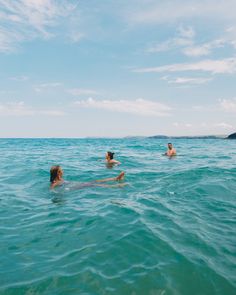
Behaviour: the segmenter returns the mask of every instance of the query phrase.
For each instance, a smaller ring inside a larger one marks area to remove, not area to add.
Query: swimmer
[[[106,154],[106,163],[109,165],[117,164],[117,165],[121,164],[120,162],[114,159],[114,155],[115,153],[108,151]]]
[[[62,168],[58,165],[56,166],[52,166],[50,170],[50,189],[54,189],[56,187],[64,184],[65,183],[66,183],[63,178],[63,172]],[[95,186],[103,186],[98,184],[100,183],[112,181],[118,181],[123,180],[125,174],[126,173],[122,172],[116,177],[109,178],[97,180],[90,182],[84,183],[80,183],[74,188],[79,189],[84,187]]]
[[[176,156],[176,152],[175,147],[174,149],[172,143],[168,143],[168,148],[165,154],[166,155],[171,157],[172,156]]]

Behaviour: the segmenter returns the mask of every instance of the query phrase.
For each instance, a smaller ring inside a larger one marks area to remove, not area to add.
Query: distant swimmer
[[[165,155],[170,156],[176,156],[177,155],[176,152],[175,147],[174,149],[172,143],[168,143],[168,148],[165,154]]]
[[[77,182],[70,185],[70,189],[79,189],[87,187],[99,186],[110,187],[107,185],[108,186],[100,184],[101,183],[113,181],[119,181],[124,179],[125,173],[123,172],[121,172],[117,177],[107,178],[93,181],[82,183]],[[58,166],[52,166],[50,170],[50,189],[54,189],[55,187],[69,184],[69,182],[64,180],[63,178],[63,174],[64,174],[62,169],[61,166],[57,165]],[[112,187],[112,185],[109,186]]]
[[[117,165],[121,164],[120,162],[114,159],[114,155],[115,153],[108,151],[106,154],[106,163],[109,165],[117,164]]]

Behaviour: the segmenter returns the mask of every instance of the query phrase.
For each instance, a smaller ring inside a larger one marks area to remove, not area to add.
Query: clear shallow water
[[[161,155],[166,151],[166,141],[153,139],[0,139],[0,236],[0,294],[77,294],[166,295],[170,294],[189,295],[236,294],[236,141],[218,140],[189,140],[180,139],[173,141],[179,155],[171,160]],[[59,164],[64,168],[64,179],[71,181],[86,181],[115,176],[122,170],[126,171],[126,181],[128,185],[122,188],[87,188],[66,193],[53,193],[48,190],[50,165]],[[109,169],[104,165],[103,158],[107,150],[116,150],[116,157],[123,165]]]

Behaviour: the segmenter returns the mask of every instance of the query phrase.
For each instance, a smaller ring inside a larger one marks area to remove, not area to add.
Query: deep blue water
[[[173,141],[178,153],[177,157],[170,159],[162,155],[166,149],[167,141],[154,139],[0,139],[0,279],[0,294],[67,294],[98,295],[102,294],[129,295],[214,295],[236,295],[236,141],[222,140],[178,139]],[[49,192],[49,168],[57,163],[63,167],[65,180],[84,182],[97,179],[116,176],[120,171],[126,171],[125,187],[93,187],[67,192],[61,191]],[[121,161],[121,165],[108,169],[103,162],[106,150],[116,151],[116,160]]]

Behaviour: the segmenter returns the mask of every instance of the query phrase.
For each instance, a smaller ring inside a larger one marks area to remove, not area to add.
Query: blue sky
[[[236,130],[236,0],[206,0],[202,1],[184,0],[105,0],[101,1],[87,0],[75,1],[57,0],[0,0],[0,137],[84,137],[88,136],[115,137],[134,135],[154,135],[158,134],[177,135],[229,134]]]

